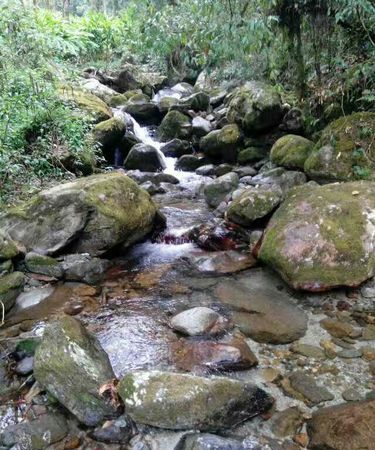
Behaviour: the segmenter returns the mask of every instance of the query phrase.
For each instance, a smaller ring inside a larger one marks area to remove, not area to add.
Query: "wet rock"
[[[249,187],[237,198],[233,200],[230,204],[226,214],[227,219],[239,225],[245,226],[251,226],[256,220],[261,219],[268,215],[279,205],[282,200],[282,194],[280,190],[276,189],[272,190],[263,188],[256,188]]]
[[[229,280],[219,283],[215,291],[219,300],[233,309],[232,319],[242,332],[256,341],[277,344],[283,344],[292,342],[300,338],[305,334],[307,325],[307,318],[303,311],[293,304],[289,295],[285,290],[277,290],[278,279],[262,269],[254,269],[240,276],[236,284]]]
[[[159,138],[162,142],[166,142],[176,138],[183,140],[187,139],[190,137],[192,130],[190,118],[178,111],[170,111],[166,115],[158,129],[157,134]]]
[[[206,164],[206,160],[203,158],[198,157],[194,155],[182,155],[178,160],[175,167],[179,170],[186,171],[194,171],[200,167]]]
[[[234,169],[234,170],[238,175],[241,180],[244,177],[252,177],[256,175],[257,174],[257,170],[253,167],[247,166],[245,167],[243,167]]]
[[[16,302],[16,306],[15,304],[17,310],[22,310],[31,307],[40,303],[50,296],[54,291],[54,287],[47,285],[42,287],[33,289],[23,292],[17,297]]]
[[[272,405],[273,401],[271,397],[262,390],[253,385],[223,377],[204,378],[191,375],[156,371],[149,372],[136,372],[127,374],[120,382],[118,391],[125,404],[127,412],[135,422],[174,430],[195,429],[206,431],[215,431],[219,429],[228,428],[268,410]]]
[[[112,118],[105,121],[98,123],[94,128],[92,132],[92,136],[93,142],[99,145],[106,159],[110,163],[115,163],[115,149],[120,146],[123,137],[126,131],[126,127],[125,122],[117,118]]]
[[[172,106],[171,105],[171,110],[174,110],[182,112],[187,112],[191,110],[198,112],[201,111],[205,111],[208,109],[210,100],[209,96],[203,92],[197,92],[185,97],[179,99],[178,103]]]
[[[196,171],[196,172],[198,175],[207,176],[211,176],[215,174],[215,167],[213,164],[209,164],[199,167]]]
[[[128,171],[126,176],[128,176],[139,184],[142,184],[150,181],[155,184],[166,183],[174,184],[178,184],[179,180],[175,176],[161,172],[142,172],[138,170]]]
[[[362,396],[361,395],[356,389],[352,388],[345,390],[342,394],[343,399],[347,401],[357,401],[362,400]]]
[[[65,275],[65,279],[71,281],[81,281],[90,284],[94,284],[101,280],[105,272],[110,266],[110,262],[107,260],[99,258],[94,258],[87,254],[72,254],[64,256],[64,257],[61,263]]]
[[[235,172],[230,172],[218,178],[207,183],[204,188],[204,196],[206,201],[209,206],[213,207],[217,207],[225,198],[229,194],[234,191],[237,187],[239,182],[238,176]]]
[[[346,359],[359,358],[362,356],[362,351],[354,348],[352,349],[345,349],[337,353],[337,355],[338,357]]]
[[[305,184],[307,180],[306,175],[301,172],[293,171],[287,171],[282,168],[276,168],[274,169],[266,170],[260,173],[252,178],[249,183],[255,186],[260,185],[258,186],[270,187],[274,189],[278,186],[282,191],[284,196],[288,194],[288,193],[293,187],[298,186]],[[240,181],[244,181],[243,179]]]
[[[60,263],[55,259],[51,257],[33,252],[26,253],[25,262],[26,269],[30,272],[44,275],[56,278],[62,278],[64,273],[63,269]]]
[[[227,116],[229,122],[238,124],[245,132],[250,134],[266,130],[280,123],[282,119],[282,109],[281,98],[277,92],[273,87],[261,82],[250,81],[243,86],[235,90],[229,103],[229,108]]]
[[[15,372],[19,375],[24,376],[28,375],[33,372],[34,356],[24,357],[21,361],[19,361],[15,368]]]
[[[210,121],[207,120],[201,117],[198,116],[192,119],[192,134],[197,137],[200,138],[206,135],[212,131],[213,127]]]
[[[327,318],[320,321],[321,326],[325,329],[333,336],[337,338],[342,338],[346,337],[355,338],[360,336],[361,332],[353,327],[352,325],[347,322],[332,318]]]
[[[189,264],[189,268],[198,274],[217,276],[228,274],[235,273],[254,267],[257,263],[254,257],[250,254],[228,249],[227,251],[214,252],[196,256],[192,255],[184,258]]]
[[[160,150],[166,157],[170,157],[177,158],[181,157],[182,155],[194,153],[191,145],[190,142],[179,139],[173,139],[164,145],[163,145]]]
[[[294,343],[291,347],[291,351],[309,358],[320,359],[326,359],[326,356],[323,350],[319,347],[307,344],[299,343]]]
[[[149,145],[141,144],[136,144],[130,151],[124,163],[124,167],[129,170],[139,170],[145,172],[156,172],[162,170],[166,167],[164,160],[161,153],[155,148]]]
[[[299,169],[303,170],[306,159],[308,158],[312,151],[314,144],[313,142],[301,136],[295,135],[286,135],[277,140],[271,150],[270,158],[273,163],[291,169]]]
[[[180,94],[180,95],[185,97],[188,96],[192,95],[194,92],[194,87],[190,84],[186,82],[182,82],[178,83],[171,88],[172,90],[173,91]]]
[[[293,288],[314,291],[323,291],[340,286],[356,286],[374,275],[375,270],[372,233],[372,218],[368,211],[372,210],[375,205],[375,184],[368,182],[349,183],[318,186],[307,185],[293,190],[272,218],[266,230],[259,254],[261,261],[273,267]]]
[[[195,372],[198,370],[203,370],[213,372],[229,370],[232,371],[250,369],[258,364],[258,360],[247,344],[243,339],[235,338],[231,338],[217,342],[211,341],[195,341],[181,342],[174,346],[175,352],[175,363],[177,368],[187,371]]]
[[[96,429],[91,433],[91,437],[95,440],[101,442],[112,444],[114,443],[125,444],[129,442],[133,434],[134,434],[132,421],[124,415],[115,420],[105,422],[102,427]]]
[[[209,333],[216,323],[220,317],[218,313],[209,308],[205,307],[196,307],[191,309],[184,311],[178,314],[172,318],[170,323],[172,328],[184,334],[192,336],[203,335]]]
[[[241,132],[237,125],[232,124],[223,127],[222,129],[212,131],[201,139],[199,146],[206,156],[218,161],[235,162],[237,159],[238,148],[241,142]]]
[[[364,401],[347,403],[335,406],[320,409],[313,414],[312,418],[308,423],[307,429],[310,440],[309,449],[314,450],[328,449],[331,450],[354,450],[358,449],[370,450],[373,446],[375,438],[375,429],[374,425],[375,409],[375,399]]]
[[[267,152],[264,151],[264,149],[257,147],[249,147],[242,150],[240,151],[238,155],[238,159],[237,160],[240,165],[245,165],[253,163],[262,160],[267,156]]]
[[[304,422],[304,418],[302,413],[300,409],[296,407],[292,407],[285,410],[276,413],[272,416],[271,421],[270,427],[273,433],[278,437],[283,437],[292,436],[296,434],[299,430]]]
[[[113,372],[107,355],[101,347],[95,337],[88,333],[80,322],[73,318],[66,316],[50,324],[45,330],[42,340],[35,353],[34,366],[34,375],[38,382],[75,416],[79,421],[88,426],[96,426],[107,418],[111,418],[116,414],[116,409],[110,402],[100,395],[99,390],[102,385],[114,378]]]
[[[141,187],[147,191],[151,196],[158,194],[163,194],[167,192],[167,191],[164,187],[155,184],[150,181],[144,182],[146,183],[141,184]]]
[[[123,110],[129,114],[142,124],[151,125],[160,123],[161,117],[158,105],[155,103],[150,101],[148,97],[142,94],[138,94],[131,97],[128,101]]]
[[[140,189],[135,182],[123,174],[117,172],[108,174],[95,175],[59,185],[38,194],[29,201],[22,204],[16,208],[10,208],[0,216],[0,229],[6,229],[13,238],[24,244],[27,250],[49,255],[60,253],[69,245],[70,252],[83,253],[88,253],[93,256],[97,256],[106,252],[114,247],[126,247],[142,239],[152,231],[157,217],[156,208],[148,193]]]
[[[288,378],[288,380],[292,389],[302,396],[303,400],[307,402],[310,405],[314,405],[318,404],[322,402],[329,401],[334,399],[334,395],[330,392],[324,387],[318,385],[312,377],[302,372],[293,372]]]
[[[374,165],[372,161],[372,157],[375,150],[375,145],[372,139],[372,135],[371,131],[375,126],[375,113],[369,112],[359,112],[351,115],[339,118],[328,125],[323,131],[320,138],[313,151],[305,163],[304,170],[311,178],[326,181],[345,181],[359,179],[372,179],[374,174]]]
[[[369,324],[364,327],[362,336],[362,340],[375,340],[375,324]]]
[[[13,448],[25,450],[43,450],[51,445],[60,441],[67,435],[68,431],[67,425],[65,419],[60,414],[54,413],[50,413],[41,416],[29,422],[22,422],[15,425],[8,426],[2,433],[0,436],[0,442],[7,448]]]
[[[365,347],[361,347],[362,355],[363,359],[364,359],[368,361],[375,361],[375,347],[367,346],[363,346]]]
[[[230,164],[224,163],[222,164],[221,164],[215,168],[215,175],[218,177],[234,171],[232,166]]]
[[[242,443],[236,440],[229,438],[224,438],[216,435],[210,434],[200,433],[202,434],[189,434],[183,437],[175,449],[176,450],[246,450]]]
[[[23,273],[19,272],[14,272],[7,275],[0,277],[0,300],[4,306],[5,312],[9,311],[14,305],[19,294],[22,292],[24,284],[25,278]]]

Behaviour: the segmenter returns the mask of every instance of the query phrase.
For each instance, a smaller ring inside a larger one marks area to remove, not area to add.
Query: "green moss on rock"
[[[61,99],[65,101],[69,101],[74,103],[80,108],[90,114],[94,120],[98,122],[101,121],[106,120],[112,117],[112,112],[108,106],[105,102],[95,95],[79,88],[75,88],[68,86],[59,89]]]
[[[273,163],[291,169],[304,169],[305,162],[311,153],[314,146],[313,142],[301,136],[295,135],[286,135],[276,141],[271,150],[270,158]]]
[[[262,148],[258,147],[251,147],[243,149],[239,152],[237,161],[241,165],[245,165],[253,163],[259,161],[263,159],[267,156],[267,152]]]
[[[192,130],[191,122],[189,117],[178,111],[169,111],[163,120],[161,124],[158,129],[157,134],[160,140],[164,142],[177,138],[183,140],[189,138],[191,134]]]
[[[6,312],[11,309],[14,304],[17,297],[22,292],[25,279],[24,274],[20,272],[14,272],[0,277],[0,300],[3,304]]]
[[[200,141],[200,148],[204,153],[208,157],[218,161],[234,162],[236,161],[240,143],[241,143],[241,133],[239,127],[235,124],[232,124],[225,126],[221,129],[212,131],[205,136]]]
[[[375,113],[367,112],[362,112],[339,118],[330,124],[324,129],[318,142],[315,146],[312,153],[305,162],[304,169],[311,178],[326,181],[345,181],[365,179],[374,179],[375,142],[373,136],[375,125]]]

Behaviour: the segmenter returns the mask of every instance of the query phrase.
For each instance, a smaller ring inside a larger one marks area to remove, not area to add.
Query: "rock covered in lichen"
[[[34,375],[38,382],[85,425],[90,426],[96,426],[105,419],[113,417],[116,411],[110,401],[101,396],[99,391],[102,385],[115,378],[108,357],[94,336],[88,333],[80,322],[73,318],[66,316],[52,323],[46,328],[41,342],[36,351],[34,361]]]
[[[266,130],[280,123],[282,119],[282,106],[280,96],[273,87],[261,82],[251,81],[239,88],[231,95],[227,117],[230,123],[236,123],[247,133],[255,133]]]
[[[132,180],[120,172],[91,176],[67,183],[62,184],[41,192],[30,200],[17,207],[6,210],[0,217],[0,229],[6,229],[11,237],[25,246],[27,250],[49,255],[60,253],[69,246],[70,252],[83,253],[88,253],[93,256],[99,255],[117,246],[122,246],[126,247],[140,240],[152,230],[156,216],[156,207],[147,192],[142,189]]]
[[[2,303],[6,312],[11,309],[15,302],[17,297],[22,291],[25,279],[25,278],[22,272],[14,272],[0,277],[0,300]]]
[[[312,151],[314,144],[313,142],[301,136],[291,134],[282,137],[276,141],[271,150],[270,158],[273,163],[291,169],[303,169],[306,160]]]
[[[205,199],[208,205],[212,207],[217,207],[225,198],[229,194],[235,190],[238,185],[239,181],[238,175],[234,172],[230,172],[207,183],[204,188],[204,193]]]
[[[243,421],[268,410],[273,404],[272,398],[263,390],[251,384],[224,377],[214,377],[206,378],[185,374],[156,371],[148,372],[135,372],[127,374],[119,383],[118,391],[125,404],[126,411],[136,423],[146,424],[157,427],[177,430],[194,429],[212,431],[231,427]]]
[[[162,142],[166,142],[175,138],[184,140],[190,137],[192,130],[191,121],[189,117],[182,113],[178,111],[169,111],[163,120],[157,131],[157,136]]]
[[[206,156],[215,160],[233,162],[237,159],[238,148],[241,140],[241,134],[240,130],[236,124],[225,125],[222,129],[212,131],[205,136],[200,141],[200,148]]]
[[[304,167],[307,174],[312,178],[325,181],[343,181],[363,179],[373,179],[375,167],[374,161],[375,151],[375,143],[373,137],[375,126],[375,113],[367,112],[362,112],[339,118],[330,124],[324,129],[318,142],[315,146],[313,151],[306,161]]]
[[[287,198],[272,218],[266,230],[259,254],[260,260],[274,268],[293,288],[314,291],[322,291],[340,286],[356,286],[374,275],[375,268],[374,245],[375,247],[374,232],[375,228],[373,211],[375,207],[375,182],[352,182],[351,183],[333,184],[322,186],[306,186],[295,188],[288,194]]]

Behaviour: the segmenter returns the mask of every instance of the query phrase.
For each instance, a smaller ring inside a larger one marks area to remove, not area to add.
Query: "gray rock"
[[[64,257],[61,263],[62,268],[63,268],[66,280],[73,281],[82,281],[89,284],[94,284],[101,280],[104,274],[110,266],[110,262],[107,260],[99,258],[91,257],[87,254],[72,254],[64,256]]]
[[[155,184],[166,183],[174,184],[178,184],[179,180],[175,176],[161,172],[142,172],[138,170],[128,171],[127,175],[139,184],[142,184],[149,181]]]
[[[33,252],[26,253],[25,261],[25,265],[27,270],[34,273],[45,275],[51,277],[58,278],[62,278],[64,273],[63,269],[60,264],[57,260],[51,257]]]
[[[57,442],[61,441],[66,436],[68,432],[66,421],[60,414],[54,413],[48,413],[37,418],[29,422],[22,422],[15,425],[8,426],[5,431],[1,434],[0,439],[1,444],[8,448],[13,446],[17,449],[28,450],[42,450]]]
[[[156,172],[165,169],[166,165],[162,155],[157,149],[149,145],[143,144],[136,144],[130,151],[124,163],[124,167],[129,170],[139,170],[145,172]]]
[[[224,438],[216,435],[203,433],[201,434],[190,434],[183,437],[175,449],[176,450],[246,450],[242,443],[236,440],[229,438]]]
[[[350,388],[346,390],[342,393],[342,395],[343,399],[347,401],[359,401],[363,399],[362,395],[355,389],[354,388]]]
[[[223,127],[222,129],[212,131],[200,140],[199,146],[206,156],[217,161],[236,162],[238,150],[241,142],[241,133],[239,128],[234,123]]]
[[[206,135],[212,131],[213,127],[210,121],[207,120],[201,117],[198,116],[192,119],[192,131],[193,135],[198,137],[199,138],[200,138]]]
[[[133,425],[130,419],[124,415],[112,421],[108,421],[101,427],[96,429],[91,433],[91,437],[95,440],[100,442],[109,443],[109,444],[114,443],[125,444],[129,442],[133,434]]]
[[[33,356],[29,356],[24,358],[20,361],[17,364],[15,368],[15,372],[19,375],[25,376],[30,374],[33,370],[34,358]]]
[[[360,349],[356,349],[354,348],[352,349],[345,349],[337,353],[337,355],[338,357],[346,359],[359,358],[362,356],[362,352]]]
[[[37,381],[74,415],[79,421],[88,426],[97,426],[106,419],[113,418],[116,412],[115,407],[99,393],[100,387],[115,377],[107,355],[94,336],[88,333],[80,322],[70,316],[64,316],[63,318],[52,323],[46,328],[41,342],[36,351],[34,359],[34,375]]]
[[[14,305],[19,294],[22,292],[24,284],[25,278],[23,273],[19,272],[14,272],[7,275],[0,277],[0,300],[4,306],[5,312],[9,311]]]
[[[178,314],[172,318],[170,323],[172,328],[184,334],[192,336],[202,335],[208,333],[215,324],[220,317],[218,313],[209,308],[205,307],[196,307],[191,309],[184,311]]]
[[[119,383],[118,391],[125,404],[126,411],[136,423],[141,423],[157,427],[177,430],[194,429],[206,431],[214,431],[229,428],[245,420],[267,411],[273,404],[272,398],[261,389],[253,385],[225,377],[218,377],[204,378],[191,375],[167,372],[153,371],[149,372],[135,372],[127,374]]]
[[[173,139],[161,147],[160,151],[167,157],[171,157],[178,158],[186,154],[191,154],[193,153],[193,149],[190,143],[190,142],[184,140],[178,139]]]
[[[231,172],[235,172],[235,170],[233,170],[233,166],[229,165],[231,164],[223,163],[216,167],[215,171],[215,175],[218,177],[219,177]]]
[[[206,176],[210,176],[214,175],[215,171],[215,167],[213,164],[209,164],[199,167],[200,168],[196,169],[196,173],[199,175]]]
[[[206,160],[193,155],[182,155],[178,160],[176,164],[176,169],[184,171],[194,171],[200,167],[206,164]]]
[[[217,207],[225,199],[227,195],[234,191],[237,187],[239,182],[238,176],[235,172],[230,172],[206,184],[204,188],[204,193],[205,199],[208,205],[212,207]]]
[[[334,399],[334,395],[330,392],[324,387],[318,385],[312,377],[302,372],[294,372],[288,377],[289,381],[292,388],[304,397],[308,403],[312,405],[316,405],[322,402],[329,401]]]

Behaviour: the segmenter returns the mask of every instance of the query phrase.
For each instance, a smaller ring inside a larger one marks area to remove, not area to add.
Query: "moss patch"
[[[301,136],[295,135],[286,135],[276,141],[271,150],[270,158],[272,162],[280,166],[292,169],[304,169],[304,165],[306,160],[312,151],[314,144],[313,142]]]

